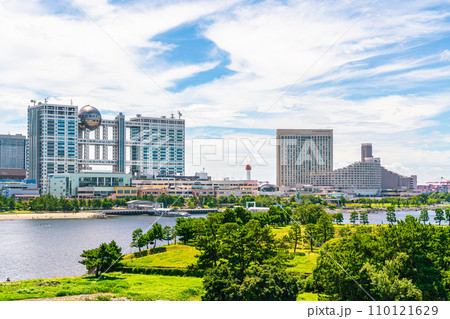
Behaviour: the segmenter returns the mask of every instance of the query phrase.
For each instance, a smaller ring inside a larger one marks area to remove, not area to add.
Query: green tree
[[[71,205],[72,203],[73,211],[78,212],[80,209],[80,204],[77,198],[75,198],[74,200],[73,198]]]
[[[251,212],[248,211],[242,207],[238,207],[234,209],[236,216],[236,220],[239,220],[242,224],[246,224],[252,217],[252,216]]]
[[[139,238],[138,239],[138,246],[142,244],[144,244],[146,245],[147,249],[149,249],[149,245],[155,244],[156,240],[155,239],[155,234],[152,228],[151,227],[148,231]],[[140,246],[142,247],[144,245]]]
[[[111,209],[113,207],[113,203],[111,199],[107,198],[105,198],[101,203],[102,210],[103,209]]]
[[[202,253],[198,255],[197,266],[200,269],[206,269],[214,267],[217,267],[222,253],[222,243],[220,239],[219,229],[222,227],[221,222],[221,217],[217,214],[209,214],[202,224],[202,231],[197,235],[196,244],[197,249]]]
[[[8,202],[8,207],[10,211],[12,211],[16,208],[16,204],[15,199],[13,196],[11,196]]]
[[[448,221],[450,227],[450,208],[446,208],[448,209],[445,209],[445,215],[446,221]]]
[[[401,270],[405,267],[409,257],[404,253],[399,253],[394,259],[385,261],[385,265],[378,271],[375,265],[369,263],[365,263],[360,272],[366,271],[368,273],[372,286],[371,292],[376,294],[379,298],[376,298],[377,300],[388,301],[422,300],[422,292],[413,284],[411,279],[404,278],[400,278]]]
[[[165,226],[163,229],[163,240],[167,241],[168,246],[169,245],[171,240],[173,239],[175,235],[175,231],[172,227],[168,226]]]
[[[187,244],[189,240],[191,240],[195,238],[195,227],[194,220],[190,218],[184,219],[186,218],[177,218],[175,227],[176,233],[176,234],[185,245]]]
[[[296,250],[299,242],[301,241],[302,237],[302,233],[300,224],[296,222],[293,222],[289,231],[289,239],[294,245],[294,253],[296,253]]]
[[[335,213],[333,216],[336,223],[338,224],[342,224],[344,220],[343,214],[339,212],[340,213]]]
[[[388,206],[386,210],[386,217],[387,221],[391,224],[394,224],[396,221],[395,209],[394,206],[390,205],[392,206]]]
[[[351,234],[351,230],[349,226],[348,227],[347,225],[339,229],[339,236],[342,237],[347,237]]]
[[[329,214],[325,214],[320,217],[317,223],[317,241],[318,241],[322,244],[334,237],[334,228],[332,222],[333,217]]]
[[[354,211],[350,213],[350,221],[352,224],[356,224],[356,222],[358,219],[358,213],[355,211]]]
[[[289,295],[288,299],[296,298],[297,289],[296,282],[291,275],[284,271],[287,265],[288,255],[287,246],[282,240],[276,239],[270,227],[262,227],[257,220],[251,220],[244,225],[236,223],[222,223],[220,219],[213,215],[209,215],[206,221],[202,222],[202,232],[197,239],[197,247],[200,252],[198,266],[207,268],[204,278],[204,286],[206,291],[203,300],[279,300],[282,296]],[[294,298],[287,292],[294,291]],[[273,276],[268,277],[271,271]]]
[[[305,226],[303,238],[303,242],[309,246],[310,247],[310,251],[313,252],[313,249],[316,244],[317,232],[317,228],[315,224],[306,224]]]
[[[158,223],[154,223],[152,227],[152,230],[155,241],[154,239],[154,249],[156,246],[156,240],[160,240],[160,241],[164,240],[164,234],[162,226]]]
[[[206,293],[201,299],[209,301],[283,301],[296,300],[298,293],[298,286],[295,277],[284,270],[270,265],[257,265],[245,271],[243,280],[239,280],[232,271],[224,265],[222,265],[207,272],[204,278],[204,285]]]
[[[422,221],[424,225],[427,221],[429,221],[430,218],[429,217],[428,210],[426,209],[422,209],[419,217],[419,221]]]
[[[313,224],[317,223],[317,222],[322,215],[326,214],[324,209],[321,205],[317,205],[311,204],[310,205],[306,205],[300,206],[295,209],[294,210],[293,214],[294,220],[298,221],[302,224]]]
[[[268,212],[256,212],[258,213],[254,214],[253,218],[259,222],[261,227],[263,227],[267,225],[270,225],[271,221],[271,220],[270,216]]]
[[[112,269],[114,265],[122,259],[121,248],[117,245],[115,241],[111,241],[109,244],[103,243],[96,249],[87,250],[83,250],[83,252],[80,256],[84,259],[78,262],[86,266],[87,270],[95,269],[95,276],[98,277],[102,273]]]
[[[60,209],[61,210],[65,213],[69,210],[72,210],[71,200],[70,202],[68,199],[62,197],[59,199],[59,203]]]
[[[450,236],[449,228],[423,224],[412,216],[408,215],[405,219],[390,227],[365,227],[347,236],[331,240],[324,244],[325,252],[320,250],[312,280],[315,291],[326,294],[331,300],[371,300],[360,287],[362,287],[372,295],[377,296],[380,290],[367,271],[361,271],[365,263],[375,266],[376,272],[384,273],[383,265],[390,265],[385,261],[393,261],[400,253],[404,253],[410,257],[398,267],[396,275],[399,280],[405,278],[411,281],[414,286],[421,291],[423,300],[447,300],[448,297],[444,287],[448,281],[448,271],[450,256],[450,251],[447,247]],[[395,282],[393,289],[406,284]],[[344,273],[339,264],[345,269],[346,273]],[[355,285],[354,279],[360,284]]]
[[[146,244],[145,241],[145,236],[143,239],[143,232],[141,228],[137,228],[139,229],[134,230],[132,234],[132,241],[130,245],[130,247],[137,247],[141,252],[141,247],[142,247]]]
[[[441,222],[445,220],[444,212],[441,208],[437,208],[436,210],[435,208],[435,215],[434,219],[437,223],[438,221],[439,227],[441,224]]]
[[[360,223],[364,225],[367,225],[369,223],[368,214],[367,212],[361,212],[360,215]]]

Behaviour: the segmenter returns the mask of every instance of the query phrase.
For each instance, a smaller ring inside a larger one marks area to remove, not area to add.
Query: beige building
[[[409,191],[417,189],[417,176],[413,175],[409,177],[390,171],[381,166],[381,160],[372,156],[372,144],[368,143],[364,143],[361,147],[361,160],[343,168],[328,172],[313,174],[311,176],[311,184],[317,187],[326,188],[330,190],[350,194],[365,196],[374,196],[379,195],[384,191],[394,190]]]
[[[217,197],[224,196],[228,196],[232,195],[240,198],[244,196],[258,196],[258,181],[236,180],[211,180],[210,178],[204,179],[195,179],[187,178],[183,179],[167,178],[163,179],[137,179],[132,181],[132,185],[138,189],[138,194],[141,195],[145,194],[157,196],[161,194],[165,194],[177,196],[182,196],[186,198],[193,196],[206,196],[208,195]]]
[[[333,129],[279,129],[276,131],[277,145],[277,186],[300,187],[298,186],[310,184],[310,174],[315,173],[329,172],[333,170]]]
[[[311,184],[315,186],[325,187],[329,187],[335,191],[366,196],[374,196],[380,193],[382,184],[381,177],[381,167],[379,158],[373,158],[365,157],[364,162],[357,162],[346,167],[338,169],[334,171],[316,174],[311,174]]]

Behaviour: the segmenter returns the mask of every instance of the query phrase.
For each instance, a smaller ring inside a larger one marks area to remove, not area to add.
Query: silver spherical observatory
[[[101,123],[101,115],[98,109],[92,106],[88,105],[86,105],[80,109],[79,114],[80,121],[79,125],[80,129],[84,130],[87,129],[91,131],[92,131],[99,127]]]

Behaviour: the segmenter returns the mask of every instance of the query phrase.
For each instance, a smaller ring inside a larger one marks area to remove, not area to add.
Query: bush
[[[255,266],[245,271],[245,277],[241,281],[241,274],[237,274],[226,267],[222,266],[209,270],[204,278],[204,285],[206,292],[202,299],[212,301],[279,301],[296,300],[299,291],[297,281],[295,277],[284,270],[281,270],[273,266],[265,265]]]

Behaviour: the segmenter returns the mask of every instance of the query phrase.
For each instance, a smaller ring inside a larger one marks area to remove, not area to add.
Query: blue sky
[[[373,142],[375,155],[381,157],[383,165],[406,175],[417,174],[420,183],[450,176],[450,80],[450,1],[379,1],[194,1],[113,1],[101,0],[53,1],[0,0],[0,109],[4,115],[0,121],[5,132],[26,133],[26,107],[31,99],[68,103],[72,100],[78,105],[92,104],[98,107],[107,119],[120,111],[130,116],[139,113],[150,116],[159,116],[182,111],[187,127],[187,174],[204,168],[216,178],[245,176],[244,164],[252,164],[255,179],[275,181],[275,150],[273,139],[276,128],[332,128],[334,132],[334,167],[341,167],[358,160],[360,143]],[[221,149],[221,155],[211,160],[203,157],[197,166],[194,149],[202,141],[211,147]]]

